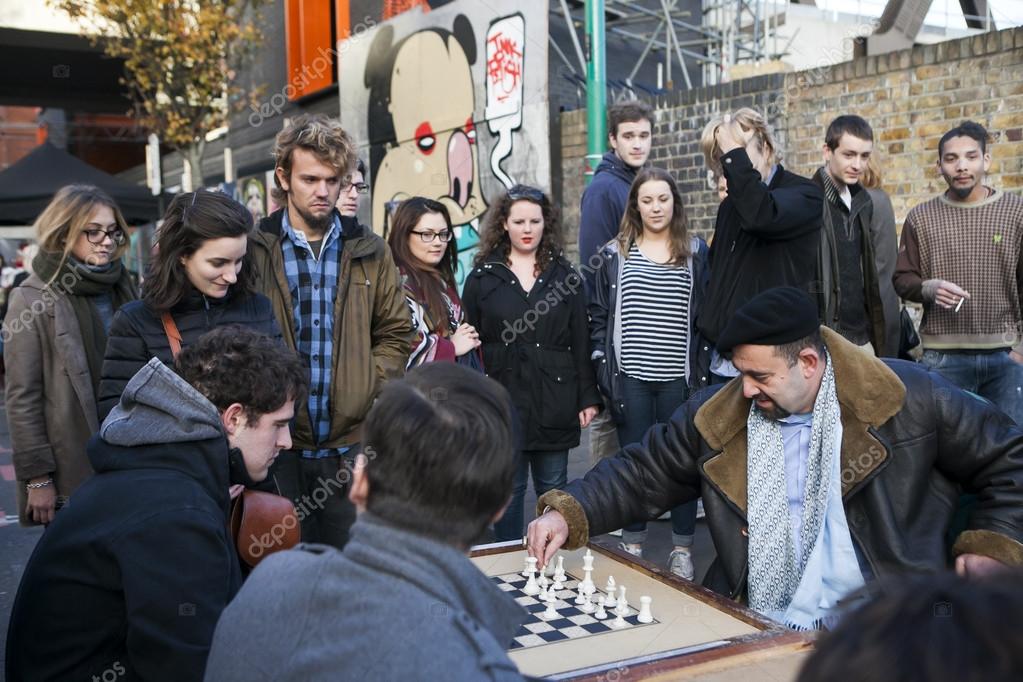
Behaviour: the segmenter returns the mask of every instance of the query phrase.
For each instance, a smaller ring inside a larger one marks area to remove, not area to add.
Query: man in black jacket
[[[961,490],[977,495],[978,500],[951,550],[958,573],[971,576],[997,571],[1001,565],[1023,566],[1023,431],[996,408],[914,363],[872,358],[826,327],[818,327],[816,303],[797,288],[783,287],[764,292],[738,311],[719,339],[719,350],[730,357],[742,375],[726,385],[703,390],[680,408],[668,424],[654,425],[641,442],[629,446],[562,490],[546,493],[537,504],[545,513],[528,528],[528,551],[543,564],[563,545],[570,549],[584,545],[588,537],[661,512],[701,494],[718,557],[703,580],[707,587],[749,603],[753,609],[796,627],[811,628],[832,623],[835,605],[866,582],[900,573],[941,570],[948,565],[947,533]]]
[[[711,121],[703,131],[700,144],[709,168],[723,173],[727,181],[727,195],[719,206],[710,253],[710,284],[696,325],[705,341],[694,361],[695,379],[702,385],[725,380],[739,374],[729,362],[714,352],[714,345],[736,310],[758,293],[775,286],[792,286],[811,292],[816,286],[823,194],[811,180],[785,170],[777,161],[777,150],[764,117],[752,109],[745,108]]]
[[[866,170],[873,146],[873,132],[866,120],[853,114],[836,117],[828,126],[823,150],[824,164],[812,178],[825,194],[819,266],[819,297],[821,320],[856,345],[869,349],[878,356],[896,356],[898,351],[898,299],[892,280],[897,252],[897,238],[894,229],[879,232],[872,229],[873,203],[869,194],[860,184],[860,178]]]
[[[277,452],[292,445],[288,425],[308,385],[306,374],[297,356],[266,336],[237,326],[219,327],[182,351],[176,361],[177,374],[155,357],[130,381],[117,405],[88,444],[88,454],[97,475],[86,481],[40,539],[26,568],[13,607],[6,645],[7,680],[201,680],[216,621],[241,584],[238,556],[227,529],[230,485],[252,486],[264,479]]]

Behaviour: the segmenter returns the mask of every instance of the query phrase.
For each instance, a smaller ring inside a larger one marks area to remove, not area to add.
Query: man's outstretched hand
[[[543,568],[568,539],[569,530],[567,522],[560,512],[554,510],[550,510],[530,523],[527,529],[527,555],[537,558],[538,567]]]

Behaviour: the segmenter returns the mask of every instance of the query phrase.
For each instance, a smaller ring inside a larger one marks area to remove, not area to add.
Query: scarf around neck
[[[863,579],[858,567],[841,500],[840,467],[840,442],[842,429],[832,361],[826,352],[824,376],[813,408],[798,555],[792,532],[786,492],[784,444],[779,423],[766,417],[752,404],[747,422],[748,432],[749,603],[752,609],[798,628],[812,628],[819,625],[833,606],[850,590],[862,585]]]
[[[53,294],[66,297],[74,312],[80,330],[94,392],[98,387],[107,338],[107,333],[95,304],[95,297],[107,295],[111,298],[112,308],[115,312],[124,304],[137,298],[137,291],[127,270],[119,259],[112,261],[109,267],[102,269],[94,269],[70,256],[65,258],[62,253],[40,250],[33,260],[33,271]]]

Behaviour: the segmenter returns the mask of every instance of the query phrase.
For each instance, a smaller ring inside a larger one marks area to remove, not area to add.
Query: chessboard
[[[716,682],[782,681],[795,680],[801,663],[808,652],[812,636],[791,631],[722,596],[669,574],[663,569],[618,550],[592,543],[587,548],[560,552],[566,576],[553,604],[557,617],[544,616],[548,603],[523,591],[529,579],[523,575],[526,555],[520,543],[506,543],[474,548],[470,559],[499,589],[510,594],[529,614],[509,646],[508,655],[523,675],[558,680],[589,680],[626,679],[631,680],[701,679],[705,672]],[[611,576],[620,591],[625,585],[629,610],[624,616],[625,626],[611,626],[616,614],[606,608],[608,618],[601,621],[574,604],[585,563],[590,563],[595,600],[606,596]],[[639,623],[637,609],[643,596],[650,598],[652,622]],[[594,556],[587,560],[587,549]]]
[[[608,613],[606,618],[598,619],[591,613],[583,612],[574,602],[581,580],[567,571],[568,580],[563,582],[563,589],[553,592],[554,598],[553,608],[558,612],[558,618],[548,619],[543,616],[548,604],[522,591],[528,579],[517,572],[490,576],[500,590],[507,593],[529,612],[529,618],[519,630],[513,639],[511,650],[540,646],[562,641],[578,639],[653,624],[638,622],[638,609],[630,607],[623,616],[627,627],[617,629],[612,626],[616,614]],[[592,598],[607,594],[598,588]]]

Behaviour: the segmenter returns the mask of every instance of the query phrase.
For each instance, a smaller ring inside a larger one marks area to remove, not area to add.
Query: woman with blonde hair
[[[728,359],[717,353],[715,345],[727,323],[739,307],[764,290],[780,286],[794,286],[814,295],[823,211],[823,191],[810,179],[790,172],[778,162],[779,151],[764,116],[751,108],[742,109],[713,118],[703,130],[700,143],[708,168],[726,178],[726,194],[718,208],[709,258],[710,279],[701,314],[695,322],[704,341],[693,361],[701,385],[724,382],[739,374]]]
[[[682,199],[675,181],[667,171],[657,168],[640,169],[631,187],[618,237],[600,249],[601,265],[597,271],[589,305],[592,350],[598,383],[617,424],[619,441],[622,447],[638,442],[655,423],[665,423],[690,394],[690,383],[698,385],[691,361],[701,341],[693,323],[701,309],[708,277],[706,243],[689,234]],[[671,510],[674,549],[669,557],[669,571],[688,580],[695,578],[691,552],[694,538],[697,503],[695,499]],[[641,522],[623,528],[622,549],[640,556],[647,523]]]
[[[129,245],[127,225],[115,202],[97,186],[73,185],[61,189],[34,223],[40,248],[32,263],[33,274],[12,291],[3,329],[6,377],[6,408],[18,484],[19,520],[23,525],[48,524],[65,501],[93,471],[85,455],[85,443],[98,428],[96,396],[107,335],[115,312],[124,304],[138,298],[134,280],[120,260]]]

